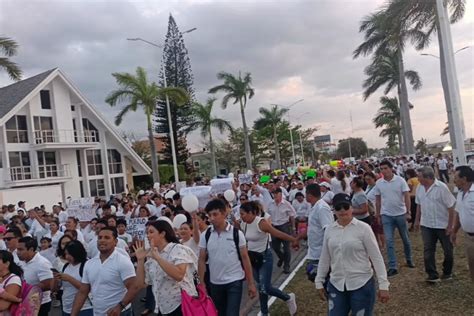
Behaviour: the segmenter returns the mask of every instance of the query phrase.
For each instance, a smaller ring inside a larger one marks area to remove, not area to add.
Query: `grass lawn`
[[[410,233],[416,269],[411,269],[402,265],[397,276],[390,278],[390,299],[388,303],[384,304],[377,302],[375,306],[375,314],[382,315],[474,315],[474,285],[470,280],[466,257],[462,242],[462,231],[458,235],[458,244],[455,248],[454,253],[454,279],[436,284],[429,284],[425,281],[426,275],[424,271],[423,256],[423,247],[420,232]],[[304,265],[285,289],[285,292],[295,292],[298,306],[298,315],[327,315],[327,303],[320,300],[313,283],[307,280]],[[286,304],[278,299],[271,307],[270,315],[289,315]],[[397,257],[399,264],[405,262],[401,240],[397,237]],[[442,248],[438,242],[437,253],[437,262],[438,272],[442,275]]]

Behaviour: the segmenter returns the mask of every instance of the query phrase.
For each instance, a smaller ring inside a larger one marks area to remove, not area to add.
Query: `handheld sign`
[[[195,187],[190,187],[182,188],[180,191],[180,195],[183,197],[187,195],[194,195],[198,198],[199,202],[199,208],[204,208],[211,198],[210,194],[211,190],[211,186],[193,186]]]
[[[146,226],[145,226],[148,220],[148,218],[144,217],[146,218],[130,218],[127,227],[127,233],[128,233],[133,237],[131,238],[136,238],[140,240],[145,240],[145,235]]]
[[[238,179],[239,179],[239,183],[242,184],[251,184],[252,182],[252,175],[246,174],[239,174]]]
[[[97,217],[95,211],[97,205],[96,205],[94,201],[94,197],[89,197],[85,198],[74,199],[70,200],[68,206],[66,210],[68,217],[72,217],[76,218],[80,221],[89,221]]]
[[[213,179],[210,181],[211,187],[211,194],[220,194],[230,189],[232,189],[232,186],[233,178],[226,178],[222,179]]]

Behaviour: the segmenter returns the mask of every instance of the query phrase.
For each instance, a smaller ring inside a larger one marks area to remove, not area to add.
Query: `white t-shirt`
[[[438,159],[437,162],[439,171],[440,170],[447,170],[448,168],[447,166],[448,164],[447,160],[444,158],[440,159]]]
[[[56,250],[59,242],[59,240],[64,234],[64,233],[58,230],[53,236],[51,232],[52,231],[47,231],[49,232],[45,234],[44,237],[51,238],[52,242],[52,247]]]
[[[196,255],[197,256],[199,256],[199,251],[200,253],[198,242],[197,244],[193,237],[191,237],[188,241],[184,242],[182,242],[182,244],[190,248]]]
[[[270,240],[270,234],[264,232],[260,229],[259,224],[264,218],[257,216],[251,224],[243,223],[240,228],[244,231],[244,235],[247,241],[248,250],[257,252],[262,253],[270,247],[271,238]],[[267,212],[264,217],[268,218],[270,217]]]
[[[70,282],[62,281],[63,294],[62,295],[62,306],[63,312],[70,314],[72,310],[73,303],[76,295],[78,291],[78,289],[74,287]],[[71,276],[76,280],[81,281],[82,277],[80,275],[80,269],[81,263],[75,265],[69,264],[66,267],[63,273],[67,274]],[[92,307],[90,300],[87,298],[81,310],[91,309]]]
[[[4,289],[10,285],[17,285],[21,287],[22,284],[21,279],[20,277],[14,274],[12,274],[4,279],[0,284],[0,288]],[[0,312],[0,315],[5,316],[10,316],[11,314],[8,309],[7,311]]]
[[[131,235],[125,232],[124,234],[120,234],[119,233],[118,238],[124,241],[128,244],[130,244],[132,242],[133,238]]]
[[[90,284],[93,303],[96,302],[94,306],[94,316],[103,316],[111,308],[117,305],[124,297],[127,291],[124,281],[136,276],[135,269],[129,257],[124,256],[115,250],[103,263],[99,256],[90,259],[85,265],[82,279],[82,283]],[[129,309],[130,303],[127,307]]]
[[[346,185],[344,190],[343,190],[341,182],[336,178],[332,178],[331,181],[331,190],[334,194],[335,195],[339,193],[343,193],[350,194],[351,190],[350,185],[350,181],[346,176],[343,181],[344,181]]]
[[[51,262],[42,256],[37,252],[32,259],[28,262],[21,261],[21,266],[24,272],[24,278],[27,283],[33,285],[38,285],[42,281],[50,279],[53,279],[53,274],[51,270],[52,266]],[[51,291],[44,291],[41,305],[43,304],[51,302]]]
[[[327,204],[331,205],[332,203],[333,198],[335,194],[331,191],[329,190],[325,192],[321,192],[321,199],[327,203]]]
[[[381,215],[396,216],[404,215],[407,211],[404,197],[404,193],[410,191],[407,182],[401,177],[397,175],[393,175],[393,178],[389,181],[385,180],[384,178],[380,178],[376,183],[375,188],[373,189],[376,196],[379,195],[381,196]]]

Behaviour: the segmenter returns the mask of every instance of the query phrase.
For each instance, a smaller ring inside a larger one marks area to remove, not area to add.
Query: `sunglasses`
[[[344,205],[339,205],[334,207],[335,211],[341,211],[342,209],[347,210],[351,209],[350,208],[350,205],[348,204],[342,204]]]
[[[16,238],[13,237],[5,237],[3,238],[5,241],[9,241]]]

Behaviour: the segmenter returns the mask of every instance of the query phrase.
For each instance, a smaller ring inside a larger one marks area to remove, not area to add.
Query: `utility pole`
[[[444,5],[442,0],[436,0],[436,6],[439,25],[438,33],[440,50],[441,76],[445,97],[448,120],[450,138],[453,156],[453,162],[455,166],[466,164],[466,158],[464,144],[465,134],[461,100],[454,56],[451,32],[447,9]]]
[[[351,134],[348,139],[349,153],[349,158],[353,157],[352,156],[351,141],[351,135],[353,134],[353,130],[352,113],[350,109],[350,114],[351,130]]]

